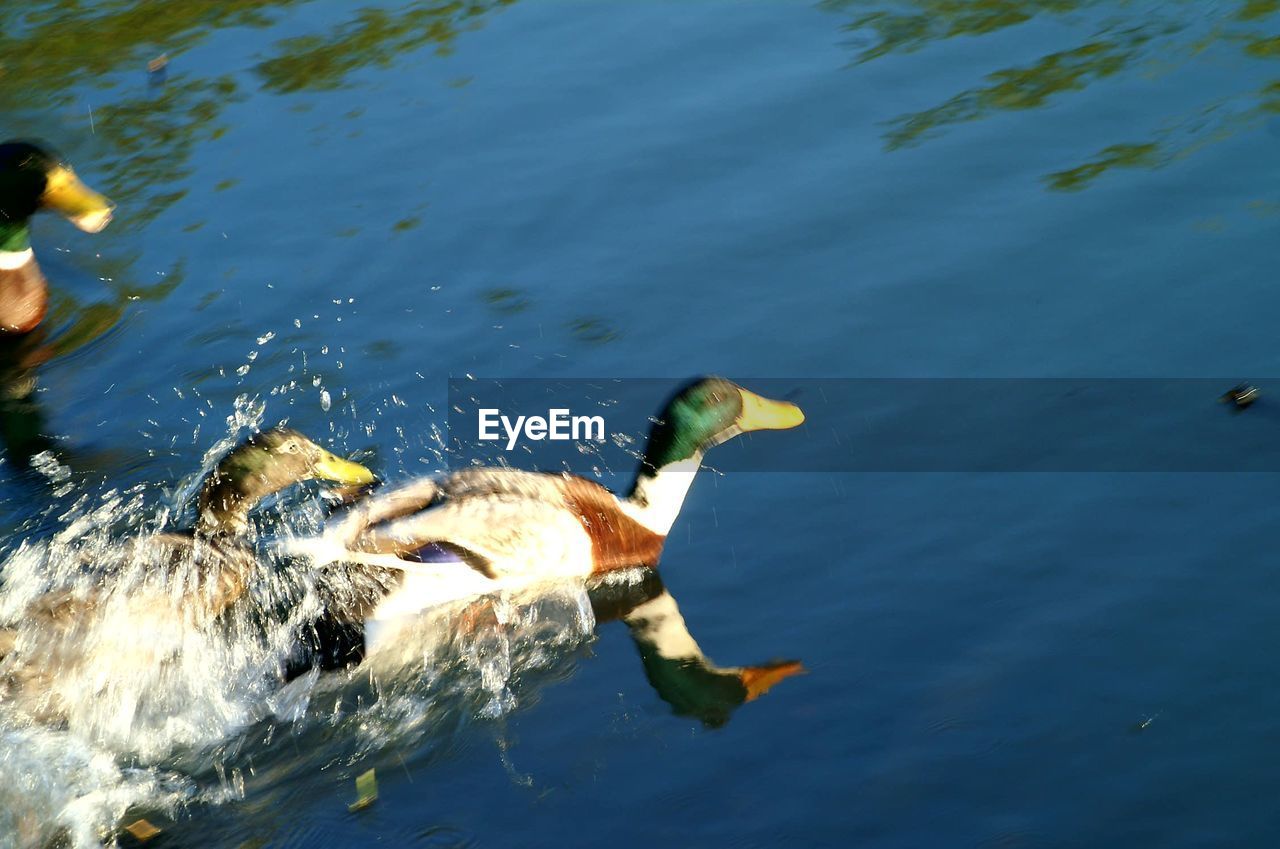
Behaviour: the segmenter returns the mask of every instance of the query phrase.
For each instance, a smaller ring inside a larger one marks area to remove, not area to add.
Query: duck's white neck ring
[[[33,261],[34,255],[32,248],[28,248],[21,251],[0,251],[0,271],[9,270],[14,270],[22,268]]]
[[[688,492],[700,467],[701,453],[691,458],[664,466],[651,474],[641,474],[637,479],[630,497],[626,502],[630,514],[645,527],[663,536],[667,534],[678,516]]]

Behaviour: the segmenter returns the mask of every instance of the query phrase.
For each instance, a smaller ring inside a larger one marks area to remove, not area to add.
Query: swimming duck
[[[653,427],[630,494],[618,496],[592,480],[569,474],[527,472],[503,468],[471,468],[437,479],[427,478],[367,499],[317,540],[297,541],[292,548],[321,564],[341,564],[351,582],[326,602],[328,616],[347,624],[362,624],[363,649],[371,650],[391,626],[430,605],[481,594],[509,585],[550,579],[583,578],[620,569],[655,566],[706,451],[746,431],[796,428],[805,417],[794,403],[766,399],[722,378],[704,378],[687,385],[671,399]]]
[[[0,333],[25,333],[34,329],[45,316],[48,300],[48,288],[30,245],[29,218],[42,208],[57,211],[85,232],[98,233],[111,221],[113,206],[108,199],[85,186],[70,166],[50,151],[29,142],[9,141],[0,144]]]
[[[127,586],[100,585],[87,593],[70,590],[52,591],[34,600],[14,627],[0,630],[0,659],[7,687],[0,686],[0,697],[16,688],[41,701],[32,711],[39,716],[58,715],[56,690],[48,686],[49,676],[80,667],[148,668],[169,653],[159,634],[180,635],[185,627],[208,625],[245,594],[258,563],[251,542],[250,512],[266,497],[302,481],[317,479],[353,486],[372,484],[376,477],[364,466],[335,456],[296,431],[281,427],[252,435],[218,463],[199,488],[197,521],[190,531],[151,535],[129,542],[124,562],[143,566],[145,574],[138,584]],[[127,634],[99,635],[91,644],[83,636],[107,615],[120,615],[137,626]],[[139,633],[148,634],[148,640],[137,642]]]

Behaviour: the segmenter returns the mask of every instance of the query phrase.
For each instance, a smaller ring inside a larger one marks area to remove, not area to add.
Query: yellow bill
[[[742,400],[742,410],[737,419],[738,426],[745,431],[791,429],[804,422],[805,418],[804,414],[798,406],[789,402],[768,399],[739,387]]]
[[[61,165],[48,172],[46,187],[41,199],[42,205],[63,215],[77,227],[85,232],[96,233],[104,229],[111,221],[114,205],[104,196],[87,187],[68,166]]]
[[[314,465],[314,473],[319,478],[346,485],[361,485],[373,483],[377,480],[376,475],[364,466],[326,452]]]

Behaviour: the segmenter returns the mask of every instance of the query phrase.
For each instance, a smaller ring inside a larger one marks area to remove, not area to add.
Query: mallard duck
[[[113,206],[108,199],[85,186],[70,166],[48,150],[29,142],[9,141],[0,144],[0,333],[25,333],[34,329],[44,317],[48,301],[47,283],[37,263],[30,243],[29,220],[40,209],[49,209],[59,212],[81,230],[92,233],[100,232],[111,220]]]
[[[43,698],[36,683],[44,682],[49,698],[33,712],[42,715],[57,714],[56,695],[47,685],[50,676],[59,676],[76,667],[122,665],[146,667],[167,655],[160,633],[180,635],[184,628],[207,626],[244,595],[259,563],[251,543],[250,512],[266,497],[302,481],[319,479],[356,487],[374,482],[376,477],[364,466],[335,456],[296,431],[278,427],[251,436],[219,462],[199,488],[197,521],[190,531],[152,534],[126,543],[123,562],[144,568],[142,580],[118,588],[105,579],[90,591],[57,590],[40,597],[27,607],[21,621],[8,629],[0,629],[0,665],[11,695],[16,686],[28,697]],[[109,614],[137,624],[137,632],[109,635],[97,632],[93,641],[84,637]],[[138,633],[147,633],[148,640],[137,642]]]
[[[707,450],[747,431],[796,428],[805,418],[796,404],[766,399],[722,378],[704,378],[687,385],[670,400],[652,429],[634,484],[627,496],[618,496],[592,480],[569,474],[527,472],[502,468],[472,468],[437,479],[431,477],[367,499],[319,539],[294,542],[292,549],[322,564],[342,564],[348,581],[326,603],[329,619],[362,627],[364,647],[371,650],[387,627],[433,604],[481,594],[514,583],[597,575],[619,569],[657,566],[664,544]]]

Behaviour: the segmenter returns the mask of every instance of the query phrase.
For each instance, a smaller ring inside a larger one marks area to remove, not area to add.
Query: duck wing
[[[329,533],[348,544],[358,539],[360,535],[381,524],[427,509],[435,503],[441,494],[440,486],[435,478],[424,478],[400,487],[373,495],[356,504],[334,527]]]
[[[493,467],[473,467],[453,473],[442,480],[439,485],[442,495],[451,500],[456,500],[481,496],[512,496],[533,501],[540,501],[561,507],[565,507],[570,490],[576,487],[593,487],[606,496],[612,497],[608,490],[592,481],[566,473],[537,472]]]
[[[352,550],[413,560],[428,546],[446,549],[489,577],[536,571],[546,576],[586,575],[596,571],[656,565],[666,538],[640,525],[622,510],[619,499],[599,483],[574,475],[479,467],[461,471],[434,482],[421,482],[383,496],[363,508],[362,516],[378,520],[347,525],[345,541]]]
[[[161,533],[129,541],[125,562],[145,565],[147,577],[137,586],[124,587],[118,584],[119,577],[109,572],[100,575],[92,588],[55,588],[34,599],[23,612],[23,619],[40,622],[63,632],[69,632],[88,619],[117,592],[127,592],[127,605],[141,614],[178,606],[201,622],[215,618],[242,596],[247,588],[246,579],[253,553],[237,545],[213,541],[197,542],[190,532]]]
[[[44,644],[36,649],[37,657],[48,657],[51,648],[55,655],[65,647],[79,645],[81,634],[77,632],[87,623],[91,622],[108,593],[105,589],[95,588],[86,593],[67,588],[49,590],[31,602],[22,612],[22,622],[0,629],[0,662],[17,657],[19,665],[24,662],[21,658],[25,653],[16,651],[24,626],[34,626]],[[4,680],[8,684],[13,671],[12,666],[5,671]]]
[[[353,550],[368,554],[391,555],[401,560],[427,562],[441,550],[454,555],[488,578],[496,579],[516,573],[538,573],[562,563],[576,563],[573,574],[590,572],[590,542],[580,521],[562,505],[516,494],[487,493],[449,500],[423,511],[371,527],[354,540]]]
[[[67,630],[86,619],[110,595],[111,572],[100,575],[95,586],[89,589],[55,588],[35,598],[24,610],[22,618]],[[161,533],[142,541],[133,540],[128,543],[126,562],[134,562],[142,556],[167,568],[166,579],[171,578],[172,568],[181,551],[188,549],[192,542],[191,537],[180,533]],[[79,561],[85,568],[92,568],[97,564],[87,555],[81,555]]]
[[[569,473],[544,473],[497,469],[477,468],[463,471],[446,480],[442,487],[451,499],[468,502],[478,496],[544,504],[559,512],[561,521],[570,518],[577,524],[565,524],[563,532],[577,540],[583,532],[590,542],[589,565],[583,574],[635,567],[652,567],[658,564],[665,542],[665,536],[641,524],[623,509],[621,499],[598,482]]]

